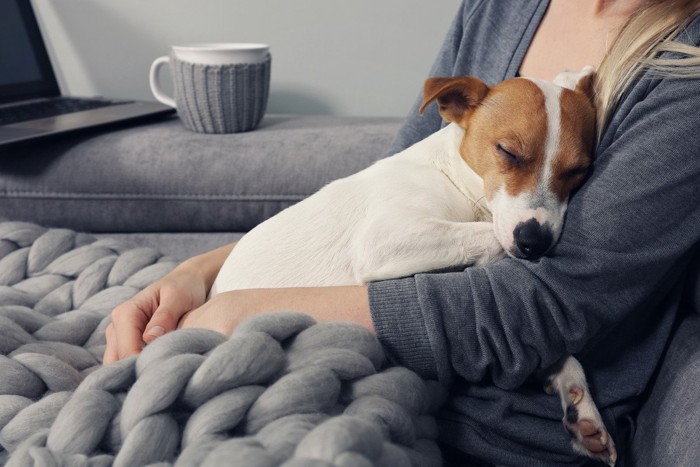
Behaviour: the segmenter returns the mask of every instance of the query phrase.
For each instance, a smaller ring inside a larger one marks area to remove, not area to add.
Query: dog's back
[[[236,289],[350,285],[363,283],[363,277],[372,274],[369,270],[382,261],[392,261],[391,255],[397,255],[396,245],[385,249],[381,243],[400,238],[395,232],[416,228],[420,219],[435,218],[456,222],[472,221],[488,212],[484,206],[467,200],[441,170],[439,159],[450,157],[459,164],[458,147],[464,131],[455,125],[441,130],[403,152],[378,162],[357,174],[332,182],[310,197],[283,211],[254,228],[241,239],[225,262],[212,288],[211,295]]]

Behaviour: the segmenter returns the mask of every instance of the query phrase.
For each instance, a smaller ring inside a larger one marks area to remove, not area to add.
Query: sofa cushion
[[[176,117],[145,125],[78,135],[12,148],[0,155],[0,217],[93,232],[149,232],[246,231],[272,215],[311,194],[332,180],[357,172],[383,156],[401,122],[401,118],[382,118],[267,115],[256,131],[226,135],[205,135],[187,131]]]
[[[154,233],[97,233],[93,235],[98,239],[115,240],[122,244],[131,246],[135,248],[142,247],[147,247],[159,252],[177,261],[181,261],[196,255],[209,251],[238,240],[242,237],[243,233],[217,232],[182,232],[176,233],[156,232]]]

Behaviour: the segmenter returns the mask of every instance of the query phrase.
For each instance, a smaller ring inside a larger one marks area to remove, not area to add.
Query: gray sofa
[[[331,180],[351,174],[369,165],[384,154],[400,124],[399,118],[341,118],[268,115],[255,131],[233,135],[202,135],[185,130],[176,117],[146,125],[105,132],[99,131],[0,151],[0,217],[126,238],[158,247],[164,252],[180,259],[232,240],[258,223],[314,192]]]
[[[177,259],[182,259],[234,240],[253,226],[312,193],[331,180],[351,174],[367,166],[384,155],[401,123],[400,118],[368,118],[268,115],[256,131],[233,135],[201,135],[186,131],[175,117],[142,125],[76,135],[0,151],[0,218],[33,222],[41,225],[90,232],[102,237],[114,237],[133,244],[151,246]],[[637,466],[689,466],[700,465],[700,344],[700,310],[700,261],[696,261],[688,278],[686,315],[679,325],[653,386],[639,415],[630,461]],[[698,413],[693,426],[676,426],[676,413]]]

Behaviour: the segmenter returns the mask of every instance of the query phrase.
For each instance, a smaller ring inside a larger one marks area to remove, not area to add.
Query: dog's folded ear
[[[437,100],[440,114],[446,121],[453,122],[464,125],[466,119],[487,94],[489,90],[488,86],[477,78],[466,76],[468,77],[434,78],[427,79],[424,85],[424,95],[422,104],[420,108],[420,113],[423,114],[424,110],[433,100]]]
[[[595,105],[595,88],[597,75],[594,67],[589,65],[578,72],[565,71],[558,74],[552,82],[556,85],[582,93],[588,97],[591,102]]]
[[[587,96],[591,102],[595,107],[596,103],[596,92],[595,88],[596,86],[597,74],[594,68],[590,66],[584,68],[576,83],[575,91],[580,92]]]

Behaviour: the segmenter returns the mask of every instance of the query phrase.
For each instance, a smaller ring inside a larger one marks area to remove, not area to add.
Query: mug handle
[[[150,68],[149,76],[150,88],[155,98],[160,102],[171,107],[176,108],[176,101],[171,97],[166,95],[159,86],[157,78],[159,68],[163,65],[170,62],[170,58],[167,56],[163,56],[156,59],[152,64]]]

